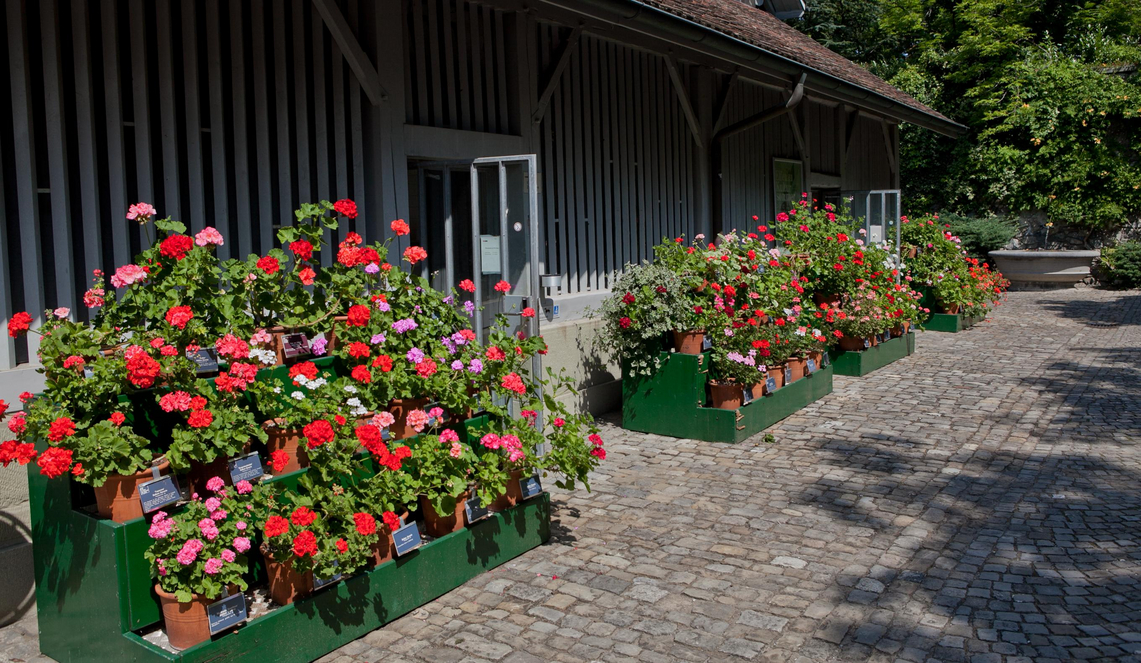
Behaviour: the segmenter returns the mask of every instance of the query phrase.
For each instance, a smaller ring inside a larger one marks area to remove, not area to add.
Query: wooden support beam
[[[714,107],[715,117],[712,133],[714,136],[720,130],[724,122],[725,112],[727,108],[729,97],[739,78],[739,72],[735,70],[721,92]]]
[[[325,23],[361,86],[375,107],[388,99],[388,93],[381,84],[377,71],[356,37],[337,4],[335,0],[312,0],[315,7],[321,15]]]
[[[843,158],[846,163],[850,156],[850,151],[854,143],[854,137],[856,133],[856,128],[859,120],[860,114],[858,110],[851,113],[846,125],[846,142],[843,153]]]
[[[676,62],[672,54],[666,54],[665,63],[693,136],[699,148],[704,149],[705,141],[695,112],[690,100],[688,91],[682,79]]]
[[[548,105],[557,87],[560,78],[576,49],[583,32],[584,26],[580,23],[573,31],[564,45],[554,67],[547,78],[547,81],[541,94],[532,117],[533,123],[537,124],[541,123]]]
[[[803,99],[806,74],[802,74],[798,82],[786,102],[762,111],[748,118],[742,120],[720,131],[715,135],[714,140],[721,140],[731,135],[753,128],[792,111]],[[802,139],[798,137],[798,145],[803,145]]]
[[[884,141],[885,151],[887,152],[889,164],[893,174],[897,172],[897,168],[896,155],[894,149],[893,140],[887,122],[881,119],[880,124]]]

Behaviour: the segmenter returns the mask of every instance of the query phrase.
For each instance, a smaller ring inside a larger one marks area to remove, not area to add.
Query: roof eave
[[[806,88],[883,115],[929,129],[948,136],[962,135],[966,130],[965,126],[940,116],[925,112],[868,89],[700,24],[636,0],[541,0],[546,3],[585,15],[615,23],[634,30],[706,52],[731,62],[743,65],[760,64],[764,69],[792,76],[807,72]]]

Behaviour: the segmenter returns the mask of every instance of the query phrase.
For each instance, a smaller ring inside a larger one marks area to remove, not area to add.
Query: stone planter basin
[[[1060,288],[1071,287],[1089,276],[1092,262],[1101,253],[1096,250],[996,250],[989,253],[999,271],[1011,282],[1012,287],[1031,287]]]

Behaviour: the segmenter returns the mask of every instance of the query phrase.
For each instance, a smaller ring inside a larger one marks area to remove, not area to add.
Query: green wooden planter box
[[[958,314],[950,314],[934,313],[923,325],[924,330],[929,331],[956,333],[962,331],[983,321],[986,316],[968,317]]]
[[[982,321],[986,316],[972,317],[967,317],[960,314],[932,313],[929,318],[922,326],[925,331],[932,331],[954,333],[962,331]],[[929,309],[935,309],[938,304],[930,288],[926,286],[918,286],[917,290],[924,295],[920,305]]]
[[[623,427],[630,430],[714,442],[739,443],[832,392],[833,368],[829,366],[735,410],[728,410],[706,407],[709,355],[686,355],[678,353],[663,353],[660,369],[652,376],[623,377]]]
[[[836,375],[853,376],[863,376],[913,353],[915,349],[915,333],[908,333],[901,336],[879,344],[863,351],[853,351],[833,350],[830,354],[832,366]]]
[[[150,543],[146,518],[121,523],[100,519],[73,505],[89,503],[90,490],[65,478],[48,480],[31,464],[29,474],[36,595],[41,652],[59,661],[123,660],[128,661],[311,661],[454,589],[466,581],[549,540],[550,499],[546,493],[460,531],[428,542],[415,552],[318,591],[314,596],[258,617],[236,630],[176,654],[149,643],[138,634],[162,620],[144,552]],[[251,585],[264,581],[264,568],[259,556],[251,552]],[[306,469],[269,480],[295,484]],[[486,421],[486,417],[466,421],[468,427]]]

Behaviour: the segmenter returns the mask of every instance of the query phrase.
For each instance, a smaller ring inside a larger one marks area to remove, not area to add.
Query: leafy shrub
[[[961,246],[970,256],[984,260],[988,260],[989,251],[1002,249],[1014,237],[1018,230],[1016,224],[1009,220],[998,217],[977,218],[954,215],[942,215],[941,220],[950,226],[949,231],[961,239]]]
[[[1102,251],[1100,270],[1103,282],[1110,286],[1124,288],[1141,288],[1141,242],[1131,241]]]

